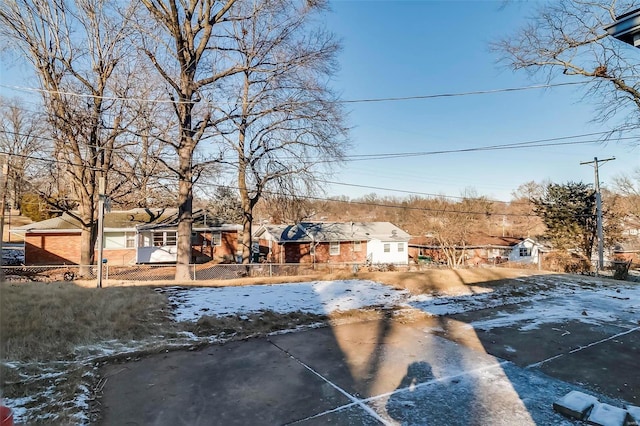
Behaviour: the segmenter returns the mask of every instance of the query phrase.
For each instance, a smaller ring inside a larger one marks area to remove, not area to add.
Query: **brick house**
[[[465,261],[466,265],[491,264],[505,262],[537,263],[539,255],[543,249],[542,245],[530,238],[504,237],[479,234],[471,237],[466,245],[456,246],[456,250],[465,250]],[[437,239],[427,236],[411,237],[408,250],[410,258],[415,261],[426,259],[438,263],[446,263],[446,258]]]
[[[103,256],[110,265],[121,265],[141,263],[171,263],[176,261],[177,247],[177,209],[140,209],[122,211],[114,211],[105,214],[104,225]],[[79,221],[66,213],[58,217],[20,227],[11,231],[17,233],[24,233],[25,257],[25,265],[43,265],[76,264],[80,263],[80,230]],[[238,240],[241,226],[233,224],[220,224],[205,211],[201,210],[193,212],[194,218],[192,240],[192,262],[201,263],[213,260],[234,261],[238,250]]]
[[[279,263],[310,263],[347,262],[362,263],[366,262],[379,263],[408,264],[408,242],[411,236],[389,222],[361,222],[327,223],[304,222],[293,225],[262,225],[254,233],[254,252],[259,252],[261,257],[268,262]]]

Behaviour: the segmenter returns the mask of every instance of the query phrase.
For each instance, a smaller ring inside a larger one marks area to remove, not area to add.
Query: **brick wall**
[[[130,249],[115,249],[103,250],[103,258],[107,259],[109,265],[118,266],[134,264],[136,259],[136,252],[134,248]],[[97,250],[95,256],[96,260],[98,257]]]
[[[25,235],[25,265],[49,265],[80,264],[80,234],[74,233],[48,234],[29,234]],[[225,257],[235,258],[238,245],[238,231],[222,232],[222,244],[211,249],[210,234],[201,235],[198,245],[193,247],[193,255],[208,260],[212,258],[219,260]],[[136,250],[132,249],[104,249],[103,256],[110,265],[124,265],[134,263],[136,258]],[[201,247],[205,237],[207,241],[207,247]],[[97,251],[95,256],[97,260]]]
[[[310,243],[288,243],[281,245],[273,243],[271,250],[271,255],[266,257],[268,262],[281,263],[313,263],[314,259],[310,252]],[[315,249],[315,263],[326,263],[331,262],[335,263],[352,262],[363,263],[366,259],[366,242],[361,243],[361,250],[357,252],[353,250],[353,242],[342,242],[340,245],[340,255],[329,255],[329,243],[319,243]],[[268,249],[268,242],[265,240],[260,240],[261,252],[263,248]]]
[[[80,234],[74,233],[68,233],[51,235],[31,234],[27,233],[25,237],[25,264],[30,265],[47,265],[78,264],[80,261]]]
[[[354,246],[353,242],[340,242],[340,253],[337,255],[329,255],[330,243],[321,243],[316,246],[316,262],[320,263],[337,262],[335,263],[353,262],[362,263],[366,261],[367,248],[367,244],[363,241],[360,246],[361,247],[360,251],[354,251]]]

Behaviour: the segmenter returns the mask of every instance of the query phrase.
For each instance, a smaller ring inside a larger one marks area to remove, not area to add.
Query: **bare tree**
[[[640,229],[640,166],[628,174],[621,174],[615,178],[613,188],[614,192],[620,195],[620,206],[622,211],[621,215],[626,223],[627,227],[631,229]]]
[[[116,98],[126,96],[128,88],[116,84],[124,80],[114,78],[115,67],[126,55],[130,10],[120,10],[117,4],[104,0],[84,0],[47,2],[35,0],[7,0],[0,4],[0,31],[5,40],[25,55],[32,65],[41,85],[44,108],[47,113],[56,151],[53,158],[64,164],[64,173],[72,189],[73,206],[77,206],[77,213],[73,213],[81,223],[81,275],[88,274],[87,266],[93,263],[97,228],[96,223],[99,177],[107,177],[118,136],[123,132],[126,108]],[[68,209],[70,203],[61,203],[59,207]]]
[[[639,1],[599,0],[553,0],[543,4],[529,23],[518,31],[493,44],[493,48],[504,55],[503,60],[515,70],[525,69],[532,74],[540,74],[549,82],[559,77],[576,77],[592,80],[585,94],[585,98],[594,98],[599,110],[596,120],[603,122],[616,116],[623,120],[616,130],[637,129],[640,124],[638,112],[640,105],[640,69],[637,51],[610,37],[603,27],[615,22],[616,16],[636,8],[640,5]]]
[[[238,71],[237,67],[221,61],[218,56],[221,52],[217,47],[217,34],[213,31],[229,19],[230,10],[236,0],[194,0],[189,2],[172,0],[141,0],[153,21],[144,27],[142,49],[166,84],[166,89],[174,101],[173,130],[175,140],[170,143],[178,157],[175,164],[165,163],[178,178],[178,221],[176,279],[188,279],[191,256],[191,244],[194,168],[194,154],[198,145],[207,135],[207,131],[212,124],[211,115],[211,105],[200,106],[210,89],[221,79]]]
[[[484,197],[478,197],[473,190],[466,190],[463,199],[457,202],[452,202],[443,198],[439,200],[439,211],[430,213],[431,225],[429,234],[433,235],[445,256],[448,266],[455,268],[462,266],[466,258],[466,250],[473,236],[487,231],[488,222],[487,218],[493,213],[493,203]]]
[[[537,215],[535,215],[535,206],[533,199],[542,197],[546,183],[538,183],[531,181],[520,185],[517,189],[512,192],[512,197],[507,209],[509,216],[504,216],[509,222],[509,227],[512,236],[523,237],[530,237],[539,236],[543,234],[545,230],[545,226]]]
[[[112,173],[109,191],[113,204],[125,208],[165,207],[176,204],[177,187],[174,175],[166,165],[163,159],[172,157],[172,147],[167,141],[172,137],[171,127],[172,109],[166,101],[162,81],[153,77],[153,71],[146,62],[135,60],[136,72],[127,74],[132,81],[130,85],[136,88],[136,99],[129,100],[132,118],[121,138],[120,148],[114,153]]]
[[[8,156],[8,186],[13,208],[20,208],[22,197],[29,185],[29,180],[34,176],[41,165],[31,157],[35,154],[41,152],[50,142],[47,137],[46,129],[42,122],[42,116],[27,110],[19,100],[0,98],[0,151]]]
[[[340,47],[332,35],[313,22],[323,10],[323,2],[303,2],[292,0],[255,0],[241,3],[240,12],[246,19],[235,21],[228,34],[230,41],[228,46],[242,71],[226,81],[221,90],[228,95],[228,102],[218,105],[228,120],[222,121],[218,128],[232,156],[228,164],[237,169],[237,179],[243,212],[243,264],[250,261],[253,209],[264,194],[269,192],[289,201],[300,199],[300,195],[314,193],[316,178],[327,168],[340,162],[347,146],[345,115],[336,97],[326,83],[336,69],[336,55]]]

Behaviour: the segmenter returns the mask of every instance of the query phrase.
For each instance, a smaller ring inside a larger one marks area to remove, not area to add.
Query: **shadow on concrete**
[[[102,400],[102,424],[208,425],[213,424],[439,424],[547,424],[561,422],[562,418],[551,409],[553,401],[579,386],[551,378],[534,368],[526,368],[528,363],[546,359],[558,353],[558,346],[540,344],[552,340],[548,329],[535,336],[524,335],[517,327],[505,327],[490,334],[473,328],[473,315],[495,315],[506,307],[501,306],[464,315],[405,319],[388,311],[378,312],[377,317],[363,322],[341,323],[328,327],[206,347],[200,350],[173,352],[146,357],[136,362],[110,365],[102,369],[102,376],[107,379]],[[530,352],[536,354],[519,363],[515,355]],[[591,342],[595,335],[584,335],[575,344]],[[487,281],[483,286],[491,287],[493,282]]]

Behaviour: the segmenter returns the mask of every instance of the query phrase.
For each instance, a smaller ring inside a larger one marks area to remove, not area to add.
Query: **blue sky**
[[[539,2],[469,1],[351,1],[331,1],[332,9],[325,24],[342,39],[344,48],[340,56],[341,69],[333,84],[346,100],[442,94],[527,86],[543,82],[531,80],[526,72],[514,72],[497,63],[498,55],[490,51],[488,43],[509,34],[522,25]],[[366,154],[433,151],[470,148],[576,135],[608,130],[609,126],[591,123],[595,105],[582,98],[580,85],[515,92],[392,102],[348,104],[355,154]],[[596,144],[481,152],[443,154],[410,158],[350,162],[335,175],[334,181],[348,184],[459,196],[465,188],[474,188],[478,194],[507,201],[512,191],[524,182],[548,179],[555,182],[580,181],[593,183],[593,167],[578,164],[592,159],[616,156],[617,160],[602,165],[599,172],[603,186],[616,175],[629,172],[640,165],[640,149],[620,143]],[[401,192],[330,184],[326,189],[328,194],[355,197],[374,192],[380,195],[405,195]],[[567,78],[555,82],[574,81]]]
[[[341,69],[332,83],[345,100],[444,94],[528,86],[539,83],[530,79],[526,72],[513,72],[497,62],[498,56],[489,50],[489,43],[516,30],[541,2],[493,1],[371,1],[331,0],[332,12],[326,16],[326,26],[342,40],[344,48],[339,57]],[[594,105],[582,97],[580,85],[514,92],[380,103],[348,103],[354,148],[350,155],[452,150],[570,136],[609,130],[607,125],[590,123],[595,114]],[[550,180],[558,183],[570,181],[593,182],[593,167],[578,164],[583,161],[616,156],[616,160],[603,165],[600,170],[601,182],[606,186],[616,174],[629,173],[640,164],[640,141],[636,148],[621,142],[613,143],[433,155],[405,158],[348,162],[330,180],[355,186],[326,184],[327,196],[346,195],[353,198],[368,194],[404,196],[403,191],[459,196],[467,188],[473,188],[478,194],[501,200],[508,200],[512,191],[524,182]],[[5,85],[38,87],[26,64],[10,61],[6,55],[0,67],[0,81]],[[0,87],[0,95],[33,97],[33,95]],[[559,78],[557,83],[575,80]],[[376,188],[390,188],[398,191],[384,191]]]

